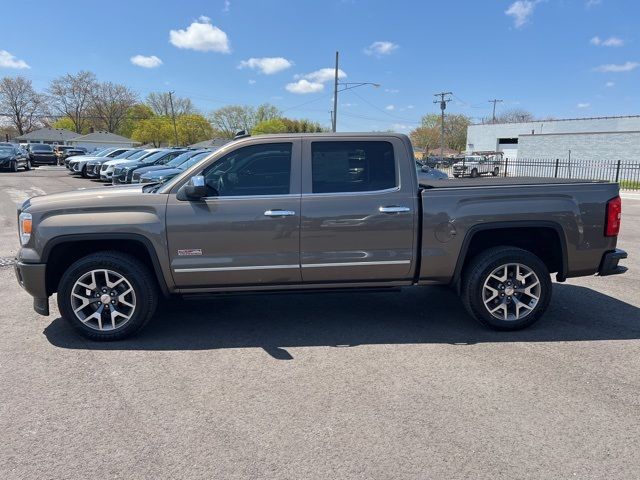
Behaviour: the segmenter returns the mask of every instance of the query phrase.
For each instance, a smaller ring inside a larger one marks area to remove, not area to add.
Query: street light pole
[[[170,103],[174,131],[175,139],[175,146],[177,147],[179,143],[178,139],[178,135],[177,131],[175,114],[174,109],[173,103],[172,96],[174,92],[170,91],[171,92],[168,92]]]

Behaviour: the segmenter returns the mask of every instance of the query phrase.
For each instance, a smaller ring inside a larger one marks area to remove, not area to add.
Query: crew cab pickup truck
[[[570,277],[619,274],[627,270],[617,263],[627,254],[615,248],[622,215],[618,184],[612,183],[557,179],[493,178],[418,180],[409,137],[398,134],[285,134],[241,138],[212,153],[167,183],[80,190],[31,198],[18,211],[21,244],[15,270],[19,282],[34,298],[34,310],[43,315],[49,315],[49,297],[56,293],[60,314],[84,336],[97,340],[117,340],[135,333],[151,319],[160,297],[207,293],[359,289],[378,290],[417,285],[447,284],[457,291],[470,315],[486,326],[506,330],[524,328],[540,318],[551,300],[552,274],[559,283]]]

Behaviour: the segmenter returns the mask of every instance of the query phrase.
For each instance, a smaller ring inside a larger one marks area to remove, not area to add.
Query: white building
[[[550,120],[519,123],[505,123],[469,125],[467,133],[467,152],[482,151],[503,151],[505,158],[558,159],[572,158],[580,160],[623,160],[640,158],[640,116],[622,116],[614,117]]]

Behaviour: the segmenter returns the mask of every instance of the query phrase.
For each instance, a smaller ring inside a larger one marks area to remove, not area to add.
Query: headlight
[[[19,231],[21,243],[23,246],[27,244],[31,236],[33,224],[32,223],[32,214],[23,212],[19,216]]]

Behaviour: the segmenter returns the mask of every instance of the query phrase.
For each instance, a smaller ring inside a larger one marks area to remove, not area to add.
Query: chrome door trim
[[[282,269],[297,269],[301,267],[297,264],[293,265],[269,265],[249,266],[227,267],[213,267],[191,268],[174,268],[174,273],[187,273],[204,272],[227,271],[259,270]]]
[[[264,212],[264,216],[273,217],[278,217],[295,216],[296,212],[291,210],[273,210],[269,209]]]
[[[332,267],[355,266],[367,266],[388,265],[392,265],[409,264],[412,260],[399,260],[397,261],[376,261],[364,262],[360,261],[352,262],[325,263],[319,263],[301,264],[302,268],[311,268]]]

